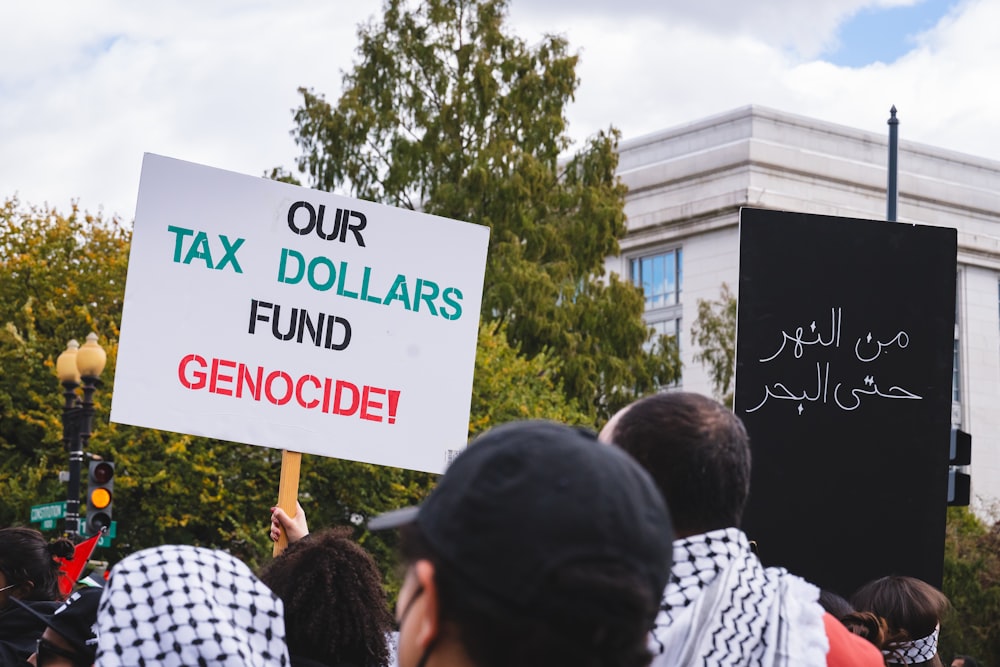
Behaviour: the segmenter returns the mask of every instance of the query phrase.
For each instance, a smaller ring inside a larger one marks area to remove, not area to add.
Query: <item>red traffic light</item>
[[[114,468],[112,464],[108,462],[100,462],[93,466],[90,472],[93,481],[101,485],[106,484],[111,480],[114,474]]]

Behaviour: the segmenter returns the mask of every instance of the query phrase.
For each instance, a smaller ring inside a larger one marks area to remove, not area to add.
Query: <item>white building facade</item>
[[[718,300],[723,282],[737,292],[739,252],[738,217],[741,206],[855,218],[886,220],[888,135],[872,133],[757,106],[750,106],[620,143],[619,175],[630,190],[625,201],[628,231],[619,256],[607,259],[607,270],[629,277],[646,291],[646,319],[661,333],[679,335],[683,368],[682,388],[711,395],[712,388],[707,369],[692,360],[696,351],[689,332],[700,300]],[[986,511],[1000,503],[1000,163],[905,140],[905,120],[899,125],[897,221],[958,229],[957,312],[952,422],[972,435],[972,494],[974,507]]]

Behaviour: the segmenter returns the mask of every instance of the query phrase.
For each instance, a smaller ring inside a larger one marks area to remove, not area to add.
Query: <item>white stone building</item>
[[[741,206],[866,219],[887,219],[888,126],[882,135],[756,106],[749,106],[621,143],[619,173],[629,190],[626,202],[628,234],[621,244],[621,255],[607,260],[607,268],[647,286],[647,320],[661,332],[679,335],[684,365],[682,387],[711,395],[712,389],[706,370],[691,359],[695,352],[689,331],[700,299],[717,300],[723,281],[735,292],[738,284],[738,214]],[[1000,501],[1000,163],[905,140],[905,117],[899,127],[897,221],[957,228],[958,232],[957,321],[952,421],[972,436],[972,504],[980,508]]]

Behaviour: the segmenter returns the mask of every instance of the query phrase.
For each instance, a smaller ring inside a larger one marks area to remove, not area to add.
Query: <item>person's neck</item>
[[[426,662],[425,667],[476,667],[464,649],[458,642],[450,641],[439,641],[432,650]]]
[[[704,534],[718,530],[727,530],[731,528],[738,529],[738,526],[719,526],[719,527],[699,529],[691,529],[683,530],[675,527],[675,540],[679,540]]]

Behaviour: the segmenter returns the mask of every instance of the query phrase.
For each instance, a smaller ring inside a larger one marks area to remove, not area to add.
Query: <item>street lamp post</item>
[[[98,345],[96,333],[90,333],[82,347],[74,340],[69,341],[66,348],[57,359],[57,374],[64,389],[65,401],[62,414],[64,444],[69,453],[69,480],[65,521],[65,534],[75,541],[80,535],[80,481],[85,449],[89,445],[94,409],[93,396],[100,384],[99,377],[106,363],[106,352]],[[82,402],[76,391],[82,382],[83,391]]]

